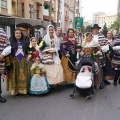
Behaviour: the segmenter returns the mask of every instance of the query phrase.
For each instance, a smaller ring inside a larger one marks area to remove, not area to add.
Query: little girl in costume
[[[50,88],[47,80],[44,74],[45,74],[45,72],[44,65],[40,63],[40,58],[38,55],[34,60],[34,62],[31,67],[31,71],[33,71],[33,75],[30,81],[30,88],[29,93],[32,94],[37,94],[35,95],[43,94],[49,92],[49,88]]]

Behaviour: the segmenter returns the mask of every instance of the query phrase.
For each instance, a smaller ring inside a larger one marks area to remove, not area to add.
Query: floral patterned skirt
[[[13,57],[13,67],[8,74],[7,87],[7,91],[9,91],[11,95],[14,95],[18,93],[23,94],[27,94],[29,86],[29,82],[30,74],[28,63],[25,57],[24,56],[20,62],[19,62],[17,58],[15,57]]]

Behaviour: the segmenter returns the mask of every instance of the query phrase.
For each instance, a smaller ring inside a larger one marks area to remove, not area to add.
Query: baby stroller
[[[86,99],[86,101],[91,101],[92,97],[92,93],[94,93],[94,73],[97,72],[97,69],[96,69],[94,60],[90,57],[83,57],[80,61],[78,65],[76,66],[77,70],[77,75],[76,79],[73,93],[70,94],[70,98],[73,99],[75,96],[75,92],[84,93],[86,93],[87,94]]]

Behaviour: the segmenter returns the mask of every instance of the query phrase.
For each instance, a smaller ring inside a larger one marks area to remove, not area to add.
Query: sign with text
[[[75,19],[75,28],[78,29],[83,27],[83,18],[77,17]]]

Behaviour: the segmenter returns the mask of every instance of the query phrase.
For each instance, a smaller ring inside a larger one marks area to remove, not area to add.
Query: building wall
[[[65,3],[64,8],[64,21],[65,25],[64,26],[64,30],[67,31],[69,26],[69,5]]]
[[[117,18],[117,15],[105,15],[107,16],[103,16],[99,17],[99,26],[103,28],[104,24],[106,23],[107,28],[111,28],[110,27],[114,22]]]
[[[94,14],[93,17],[93,23],[96,24],[94,23],[99,24],[99,17],[102,16],[107,15],[103,12],[98,12]]]
[[[70,28],[73,28],[74,16],[74,12],[71,10],[69,10],[69,22],[68,25],[69,23],[68,27]]]
[[[117,9],[117,17],[120,18],[120,0],[118,0]]]

